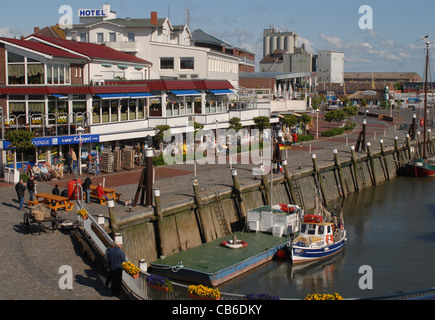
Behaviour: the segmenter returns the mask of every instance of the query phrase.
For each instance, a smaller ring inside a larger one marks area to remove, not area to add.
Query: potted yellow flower
[[[88,217],[88,213],[85,209],[81,209],[77,211],[77,214],[84,220],[86,220]]]
[[[190,298],[198,300],[220,300],[220,293],[218,289],[213,289],[200,284],[201,285],[193,285],[189,286],[188,290],[188,294]]]
[[[343,297],[337,293],[333,294],[308,294],[305,298],[304,300],[343,300]]]
[[[136,279],[139,277],[140,273],[140,269],[135,265],[129,261],[125,262],[123,262],[122,265],[123,270],[129,275]]]

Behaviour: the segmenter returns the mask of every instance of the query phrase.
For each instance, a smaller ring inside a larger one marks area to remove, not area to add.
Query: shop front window
[[[102,121],[103,123],[107,123],[109,122],[110,106],[110,101],[108,100],[102,100]]]
[[[145,99],[139,99],[138,112],[138,119],[142,119],[146,118],[147,113],[146,110],[147,106],[146,101]]]
[[[137,101],[136,99],[132,99],[130,100],[129,101],[129,119],[131,120],[135,120],[136,118],[136,113]]]
[[[100,110],[101,100],[93,100],[92,114],[92,118],[93,124],[101,123]]]
[[[113,122],[117,122],[118,120],[118,109],[119,101],[117,100],[111,100],[111,117],[110,121]]]
[[[127,121],[128,119],[128,117],[129,101],[125,99],[123,100],[121,100],[121,121]]]

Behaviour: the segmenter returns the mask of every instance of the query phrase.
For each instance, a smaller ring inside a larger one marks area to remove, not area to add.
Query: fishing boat
[[[301,224],[299,236],[294,239],[291,244],[291,258],[294,265],[311,262],[322,259],[328,258],[340,252],[344,249],[347,240],[346,235],[346,231],[344,227],[343,212],[340,207],[339,214],[331,214],[322,204],[320,192],[317,191],[316,202],[316,209],[314,214],[308,214],[304,215]]]
[[[435,158],[428,159],[427,152],[427,148],[430,143],[427,138],[427,125],[428,121],[427,117],[428,113],[427,111],[428,87],[428,80],[429,58],[429,49],[430,43],[427,36],[422,39],[426,39],[426,57],[425,70],[424,93],[424,98],[423,139],[422,157],[414,157],[400,169],[398,173],[401,175],[416,177],[426,177],[435,175]]]

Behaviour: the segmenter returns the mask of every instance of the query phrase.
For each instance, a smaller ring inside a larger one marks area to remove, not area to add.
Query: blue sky
[[[427,34],[435,39],[435,25],[433,18],[435,3],[431,1],[416,0],[412,1],[396,0],[323,0],[301,1],[286,0],[282,1],[250,0],[163,0],[155,1],[133,0],[113,0],[108,2],[119,17],[143,18],[149,17],[151,11],[157,11],[160,18],[169,16],[172,24],[186,24],[186,9],[190,11],[190,26],[192,31],[199,28],[235,46],[244,48],[255,53],[257,62],[262,59],[262,38],[263,30],[272,24],[281,30],[289,30],[297,33],[311,53],[326,49],[337,50],[345,53],[345,71],[386,72],[417,72],[423,76],[424,62],[424,44],[420,39]],[[0,16],[0,36],[10,37],[31,34],[34,26],[42,27],[56,23],[61,16],[58,12],[61,5],[70,5],[73,9],[74,23],[78,23],[77,9],[100,9],[106,1],[62,0],[41,0],[37,1],[23,0],[8,1],[2,0],[2,10]],[[373,30],[363,30],[359,29],[359,21],[363,14],[359,14],[359,8],[364,5],[370,5],[373,11]]]

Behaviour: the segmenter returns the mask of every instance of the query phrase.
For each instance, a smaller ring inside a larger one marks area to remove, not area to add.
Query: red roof
[[[160,91],[183,90],[215,90],[234,89],[230,82],[226,80],[110,80],[104,82],[108,85],[134,85],[145,84],[149,87],[151,91]]]
[[[194,80],[195,85],[197,89],[213,90],[217,90],[234,89],[234,88],[229,81],[225,80]]]
[[[17,95],[23,95],[27,94],[29,95],[72,94],[93,94],[116,93],[140,93],[149,92],[150,90],[147,85],[142,85],[136,86],[132,85],[130,86],[16,86],[0,87],[0,94]]]
[[[54,45],[63,47],[67,49],[84,55],[90,58],[97,58],[107,60],[112,60],[119,61],[136,63],[141,64],[151,64],[151,62],[145,60],[134,56],[124,52],[119,51],[103,45],[96,44],[84,42],[75,41],[63,39],[32,35],[32,37],[51,43]]]
[[[8,43],[16,45],[35,51],[48,55],[52,56],[69,58],[76,59],[80,59],[85,60],[86,58],[51,46],[49,46],[39,42],[22,40],[9,38],[0,37],[0,41],[8,42]]]

